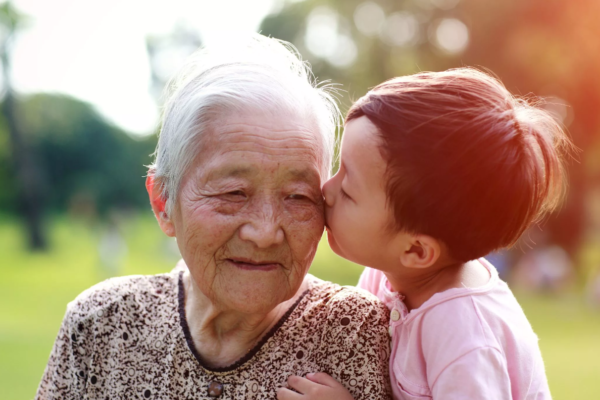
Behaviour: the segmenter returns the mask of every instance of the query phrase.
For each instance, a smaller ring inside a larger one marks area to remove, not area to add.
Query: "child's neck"
[[[393,289],[404,296],[404,302],[409,310],[418,308],[435,294],[452,288],[465,287],[476,287],[485,285],[490,279],[489,271],[478,261],[472,261],[465,263],[458,263],[440,266],[433,266],[428,268],[422,269],[409,268],[405,267],[395,268],[393,272],[384,272]]]

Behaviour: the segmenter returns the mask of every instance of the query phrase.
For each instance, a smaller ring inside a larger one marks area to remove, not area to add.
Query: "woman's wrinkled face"
[[[286,116],[275,117],[259,113],[244,113],[224,117],[214,123],[214,129],[203,138],[202,149],[182,181],[177,205],[171,217],[180,251],[197,286],[217,307],[248,312],[267,312],[296,293],[312,261],[324,227],[323,202],[320,188],[322,180],[326,178],[321,139],[313,127],[298,118]]]

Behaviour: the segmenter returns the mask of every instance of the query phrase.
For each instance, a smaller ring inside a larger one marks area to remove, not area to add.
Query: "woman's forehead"
[[[220,140],[220,136],[227,136],[239,140],[244,140],[244,137],[253,136],[266,139],[284,139],[305,138],[318,139],[320,135],[316,124],[296,113],[288,112],[276,115],[260,110],[253,111],[248,110],[243,112],[229,114],[215,120],[213,124],[213,129],[210,130],[213,136]]]
[[[281,162],[302,160],[306,162],[316,162],[321,163],[324,154],[323,141],[320,132],[313,126],[304,122],[301,118],[288,116],[276,117],[257,114],[258,115],[238,115],[220,119],[206,135],[201,142],[199,158],[207,160],[217,157],[228,155],[241,158],[266,157],[277,159]]]
[[[206,168],[202,168],[204,181],[210,182],[212,181],[227,180],[231,178],[238,178],[246,180],[252,180],[256,179],[263,180],[266,178],[275,182],[298,182],[305,183],[311,186],[320,187],[321,178],[319,170],[309,163],[297,163],[281,164],[273,166],[255,162],[251,160],[239,160],[231,162],[226,161],[219,163],[213,163]]]
[[[276,174],[296,180],[310,181],[316,173],[318,179],[322,175],[325,163],[322,139],[320,133],[305,123],[300,118],[278,117],[267,117],[263,115],[251,115],[247,116],[233,116],[221,119],[201,141],[199,154],[193,164],[206,179],[224,177],[249,176],[259,174]]]

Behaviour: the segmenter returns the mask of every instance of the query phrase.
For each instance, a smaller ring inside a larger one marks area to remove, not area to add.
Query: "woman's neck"
[[[249,313],[225,309],[213,303],[195,284],[189,273],[184,273],[183,279],[185,294],[185,313],[190,333],[196,350],[206,365],[210,367],[224,367],[234,363],[250,351],[271,328],[278,322],[306,288],[305,283],[292,298],[277,305],[268,312]]]
[[[404,302],[409,310],[418,308],[435,294],[452,288],[469,287],[477,287],[485,285],[489,281],[490,277],[489,271],[478,261],[477,260],[464,263],[458,263],[441,266],[434,266],[424,269],[418,269],[408,268],[401,266],[395,269],[391,272],[384,272],[387,278],[394,290],[405,296]]]

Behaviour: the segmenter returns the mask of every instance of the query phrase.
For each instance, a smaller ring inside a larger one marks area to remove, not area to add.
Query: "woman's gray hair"
[[[212,124],[216,119],[231,113],[259,110],[274,116],[288,115],[293,113],[314,126],[322,138],[323,164],[330,175],[336,139],[336,129],[340,120],[340,114],[331,85],[318,84],[308,64],[302,60],[296,49],[289,43],[257,34],[253,34],[231,43],[214,48],[206,47],[191,56],[183,69],[167,86],[161,129],[154,163],[148,168],[166,201],[166,213],[171,213],[176,202],[181,180],[201,149],[201,137],[211,130]]]

